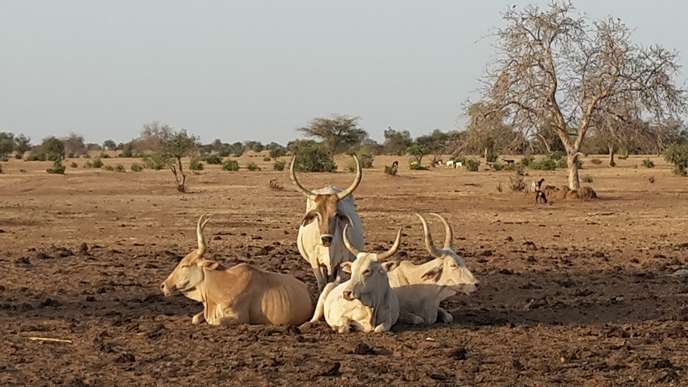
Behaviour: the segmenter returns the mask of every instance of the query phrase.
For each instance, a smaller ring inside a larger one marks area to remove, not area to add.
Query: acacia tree
[[[19,134],[21,135],[14,137],[14,149],[16,158],[23,158],[25,152],[29,151],[32,148],[30,143],[31,139],[23,134]]]
[[[319,138],[325,143],[332,154],[335,154],[347,151],[359,145],[366,138],[367,134],[365,130],[361,129],[358,125],[359,117],[342,115],[336,115],[330,118],[317,118],[311,121],[307,127],[299,128],[298,131],[309,137],[315,137]]]
[[[488,71],[484,96],[495,112],[506,111],[514,127],[526,132],[547,118],[550,122],[552,130],[557,134],[567,154],[569,188],[575,190],[580,188],[577,160],[584,140],[597,114],[614,99],[633,100],[642,112],[658,116],[677,114],[685,109],[685,92],[674,83],[679,69],[675,53],[658,46],[642,47],[632,42],[630,29],[618,19],[605,19],[592,22],[577,14],[570,2],[554,2],[542,9],[532,5],[520,11],[513,7],[503,14],[505,25],[497,31],[498,52],[495,67]]]
[[[175,131],[171,129],[162,136],[160,146],[160,153],[165,163],[174,175],[177,186],[177,190],[182,193],[186,192],[186,175],[183,168],[182,159],[193,154],[196,150],[198,146],[198,138],[188,134],[186,130]]]

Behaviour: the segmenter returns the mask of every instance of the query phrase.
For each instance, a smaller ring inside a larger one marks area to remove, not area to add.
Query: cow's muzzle
[[[164,296],[168,296],[171,295],[172,291],[167,285],[164,281],[160,286],[160,288]]]

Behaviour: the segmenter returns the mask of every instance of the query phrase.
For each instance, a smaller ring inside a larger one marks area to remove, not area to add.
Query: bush
[[[131,171],[134,172],[141,172],[144,168],[141,164],[137,163],[132,163],[130,167]]]
[[[568,167],[568,164],[566,159],[551,159],[554,160],[556,163],[556,167],[562,169],[564,169]],[[577,162],[578,164],[578,161]]]
[[[273,165],[273,169],[276,171],[282,171],[285,169],[286,163],[285,161],[275,161],[275,163]]]
[[[104,152],[102,152],[99,157],[99,158],[104,159],[110,158],[109,154],[108,154]]]
[[[70,168],[78,168],[78,164],[77,163],[73,161],[73,162],[70,163]]]
[[[525,167],[529,167],[530,163],[531,163],[534,161],[534,157],[532,156],[524,156],[519,162],[521,166]]]
[[[46,171],[51,174],[64,174],[66,168],[59,161],[55,161],[52,167],[48,168]]]
[[[674,173],[681,176],[688,176],[688,144],[675,144],[666,149],[664,156],[665,160],[673,164],[674,166]]]
[[[8,156],[6,155],[0,155],[0,162],[7,162],[8,160]]]
[[[557,161],[554,160],[548,157],[543,159],[535,160],[529,163],[528,168],[535,170],[556,170],[557,168]]]
[[[264,157],[263,160],[264,162],[268,162],[272,160],[270,157]]]
[[[330,153],[324,145],[316,143],[302,143],[295,151],[296,158],[295,165],[296,170],[304,172],[332,172],[336,171],[337,167]]]
[[[234,160],[226,160],[223,164],[223,170],[228,171],[238,171],[239,169],[239,165],[238,161]]]
[[[565,155],[564,152],[560,151],[554,151],[556,152],[552,152],[549,156],[549,158],[556,161],[560,160],[565,159]]]
[[[190,170],[195,171],[200,171],[204,169],[204,165],[198,157],[192,157],[190,161],[190,165],[189,166]]]
[[[492,151],[488,151],[486,154],[486,162],[492,163],[496,162],[498,158],[498,154],[496,152]]]
[[[205,157],[205,162],[210,165],[218,165],[222,164],[222,159],[219,154],[214,153]]]
[[[105,165],[104,164],[101,158],[98,158],[94,159],[91,165],[94,168],[101,168]]]
[[[479,170],[480,162],[479,160],[471,159],[466,159],[463,164],[464,168],[469,171],[473,172],[477,172]]]
[[[117,164],[114,169],[117,172],[124,172],[126,171],[125,167],[121,164]]]
[[[591,163],[595,165],[599,165],[602,164],[602,160],[595,158],[594,157],[591,161]]]
[[[91,158],[90,154],[88,153],[84,153],[82,156],[82,158],[89,159]]]
[[[87,169],[93,168],[93,163],[91,161],[87,161],[84,165],[83,168],[89,168]]]
[[[162,170],[165,166],[165,161],[163,156],[159,153],[155,153],[147,155],[143,158],[144,166],[145,168],[155,170]]]
[[[652,160],[648,159],[643,159],[642,162],[643,166],[647,168],[654,168],[655,166],[654,162]]]
[[[112,171],[115,169],[110,165],[105,165],[102,169],[106,170],[107,171]]]
[[[501,163],[501,162],[497,160],[498,161],[493,162],[492,167],[495,171],[501,171],[501,170],[505,169],[505,165]]]
[[[524,172],[522,168],[517,168],[515,171],[514,176],[510,178],[510,189],[515,192],[524,192],[526,189],[526,184],[524,178]]]
[[[586,183],[593,183],[594,180],[593,177],[588,175],[589,176],[584,176],[582,179],[583,182]]]
[[[250,171],[258,171],[262,170],[253,162],[251,162],[247,165],[247,169]]]
[[[374,160],[374,155],[368,151],[363,151],[358,154],[359,161],[361,166],[361,168],[366,169],[373,168]]]

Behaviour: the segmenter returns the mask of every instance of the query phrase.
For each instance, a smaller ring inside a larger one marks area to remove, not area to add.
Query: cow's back
[[[276,325],[299,325],[307,321],[313,313],[313,306],[310,294],[306,285],[291,275],[269,272],[254,268],[253,276],[254,280],[253,298],[250,310],[252,323]]]

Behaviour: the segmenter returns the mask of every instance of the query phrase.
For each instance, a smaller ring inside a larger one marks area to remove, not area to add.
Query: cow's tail
[[[324,314],[324,305],[328,295],[338,284],[334,282],[331,282],[326,285],[320,295],[312,318],[310,322],[314,322],[318,321],[322,319]]]

